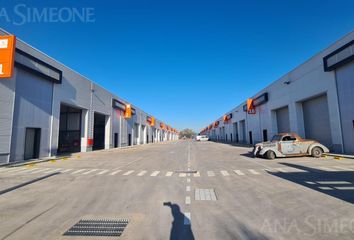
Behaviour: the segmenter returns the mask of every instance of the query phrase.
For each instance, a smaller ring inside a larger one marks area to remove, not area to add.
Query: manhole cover
[[[214,189],[197,189],[199,188],[195,189],[195,200],[208,201],[216,201],[217,199]]]
[[[82,219],[68,230],[64,235],[69,236],[85,236],[108,237],[120,237],[123,232],[126,226],[128,225],[129,221],[128,219],[117,219],[113,220],[107,219]]]

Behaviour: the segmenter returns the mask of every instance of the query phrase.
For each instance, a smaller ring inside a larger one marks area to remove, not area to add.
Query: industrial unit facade
[[[202,130],[200,134],[206,134],[214,141],[240,142],[252,144],[263,141],[268,141],[274,134],[282,132],[297,132],[302,138],[315,139],[326,145],[331,151],[341,153],[354,154],[354,32],[351,32],[292,71],[270,85],[211,124]]]
[[[136,107],[130,104],[79,74],[23,42],[17,39],[15,53],[13,74],[11,78],[0,78],[0,163],[5,163],[30,159],[47,157],[75,152],[80,152],[129,146],[177,139],[177,131]],[[9,35],[4,30],[0,30],[0,36]]]

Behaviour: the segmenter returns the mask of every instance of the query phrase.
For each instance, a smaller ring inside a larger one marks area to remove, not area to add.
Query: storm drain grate
[[[195,189],[195,200],[208,201],[216,201],[217,199],[217,197],[214,189]]]
[[[107,219],[82,219],[68,230],[68,231],[63,234],[66,236],[85,236],[108,237],[120,237],[123,232],[126,226],[128,225],[129,221],[128,219],[117,219],[113,220]]]

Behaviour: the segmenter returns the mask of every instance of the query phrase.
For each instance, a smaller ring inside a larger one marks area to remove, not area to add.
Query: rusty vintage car
[[[312,156],[317,158],[322,156],[323,153],[329,152],[329,149],[320,143],[314,140],[303,139],[295,133],[281,133],[274,135],[271,141],[255,144],[254,148],[253,153],[255,157],[262,156],[260,157],[265,157],[268,159],[273,159],[276,157],[301,156]]]

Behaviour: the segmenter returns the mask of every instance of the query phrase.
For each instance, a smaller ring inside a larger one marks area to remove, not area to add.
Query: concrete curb
[[[327,153],[323,155],[328,156],[330,156],[336,158],[334,159],[339,159],[343,158],[348,159],[354,159],[354,156],[352,155],[337,154],[331,153]]]
[[[76,156],[77,155],[83,154],[86,152],[79,152],[68,155],[65,155],[49,157],[41,159],[36,159],[24,161],[20,161],[3,164],[0,165],[0,168],[7,167],[15,167],[22,166],[26,165],[39,163],[46,162],[54,160],[59,160]],[[144,144],[129,146],[122,147],[116,148],[104,149],[96,151],[95,152],[105,151],[120,150],[133,149],[139,147],[147,146],[157,144],[161,144],[169,142],[177,142],[175,141],[168,141],[166,142],[159,142]]]

